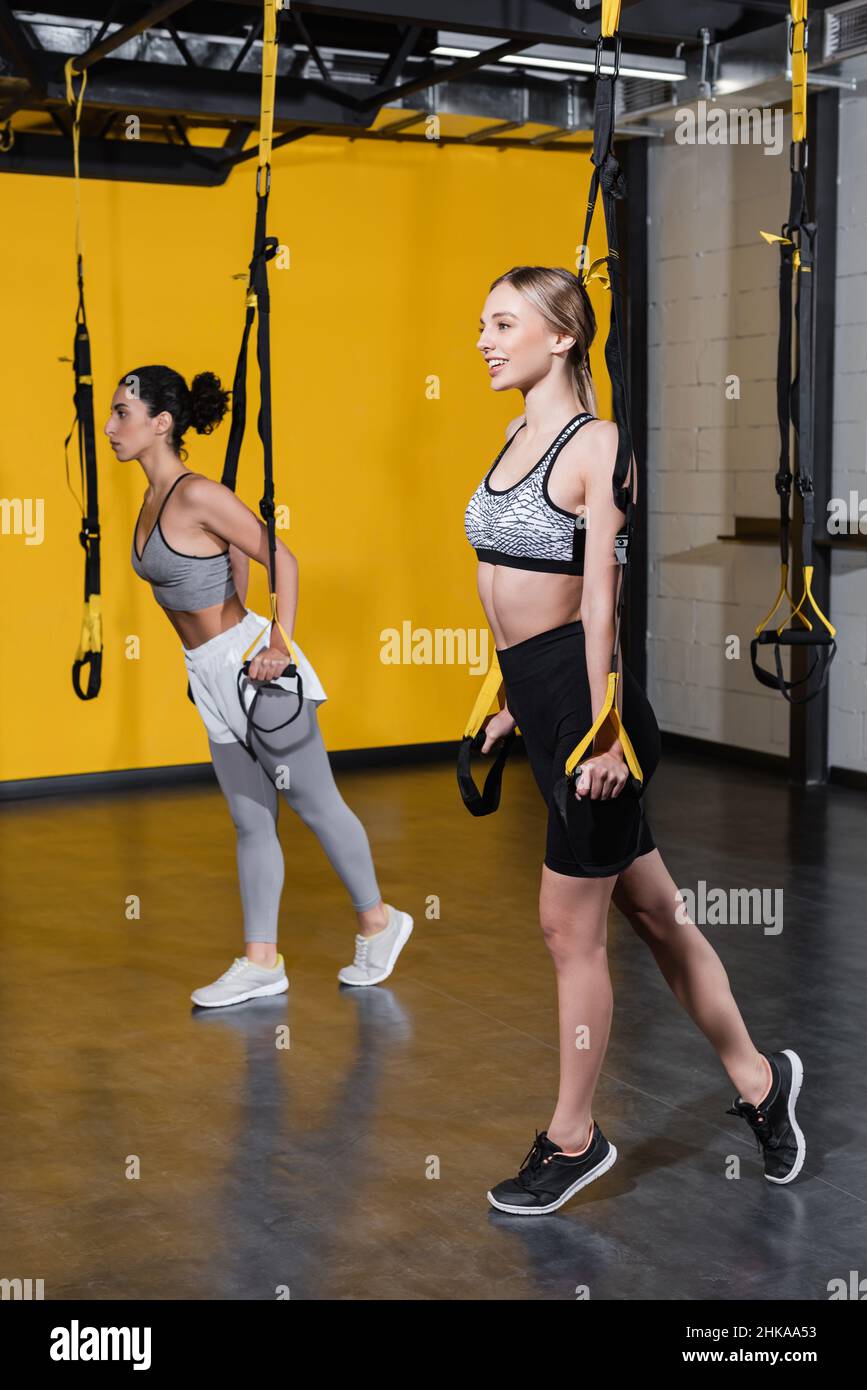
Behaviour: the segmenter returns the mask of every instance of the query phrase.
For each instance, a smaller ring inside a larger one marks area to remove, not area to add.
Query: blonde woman
[[[520,1215],[549,1214],[610,1168],[618,1155],[592,1116],[593,1097],[606,1050],[614,1006],[605,945],[608,908],[612,899],[650,949],[673,992],[715,1049],[738,1094],[729,1113],[743,1115],[756,1135],[769,1181],[791,1182],[804,1162],[804,1140],[793,1113],[803,1074],[799,1057],[791,1050],[761,1053],[751,1040],[717,953],[694,924],[675,915],[681,901],[643,817],[636,843],[626,845],[628,771],[623,749],[609,722],[602,726],[580,770],[565,826],[552,793],[567,758],[603,707],[614,640],[617,569],[613,544],[624,517],[613,501],[612,483],[618,436],[615,424],[597,418],[588,356],[596,325],[590,299],[580,279],[566,269],[520,266],[495,279],[483,307],[478,343],[496,393],[516,389],[523,397],[524,411],[507,426],[506,443],[469,502],[464,525],[479,559],[478,592],[494,637],[506,696],[503,708],[487,722],[482,752],[488,753],[518,726],[537,782],[549,812],[539,905],[542,932],[554,963],[559,1001],[560,1083],[558,1099],[547,1129],[538,1132],[517,1176],[498,1183],[486,1195],[495,1209]],[[647,783],[659,760],[659,731],[649,701],[620,658],[621,714]]]

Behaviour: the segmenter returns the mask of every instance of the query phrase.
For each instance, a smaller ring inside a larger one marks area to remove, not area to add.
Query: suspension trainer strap
[[[777,410],[780,438],[780,456],[775,482],[780,504],[780,584],[775,603],[756,628],[750,647],[753,671],[760,684],[779,691],[791,704],[806,704],[825,688],[830,664],[836,652],[836,630],[820,608],[812,593],[814,510],[813,456],[814,382],[814,291],[817,225],[808,212],[806,170],[808,158],[806,104],[807,37],[807,0],[791,0],[790,45],[792,74],[792,141],[790,149],[791,184],[788,218],[779,235],[760,233],[769,244],[778,243],[780,255],[777,378]],[[790,552],[791,543],[789,501],[791,492],[790,427],[796,434],[798,466],[794,481],[801,503],[801,531],[802,593],[797,605],[789,588]],[[816,648],[816,655],[805,677],[787,681],[782,668],[781,647],[808,646]],[[771,674],[759,665],[758,650],[765,645],[773,648],[775,672]],[[792,380],[792,307],[793,283],[795,290],[796,370]],[[807,686],[814,671],[819,673],[818,683],[797,698],[790,693],[799,686]],[[776,627],[772,622],[784,599],[789,599],[789,612]]]
[[[79,74],[74,72],[74,59],[70,58],[65,65],[66,95],[72,120],[75,209],[76,263],[78,295],[72,360],[74,373],[74,418],[64,444],[67,484],[73,491],[69,476],[69,443],[76,432],[81,492],[77,500],[82,518],[79,539],[85,553],[84,582],[84,602],[80,640],[71,671],[73,688],[79,698],[86,701],[97,697],[101,687],[103,645],[100,582],[100,536],[90,340],[85,307],[81,226],[81,193],[79,149],[82,104],[87,78],[86,70]],[[75,76],[81,77],[81,86],[76,97],[73,82]],[[86,686],[82,687],[82,671],[88,666]]]
[[[618,434],[618,448],[612,484],[615,502],[625,514],[625,522],[615,541],[615,557],[621,569],[616,614],[613,663],[605,703],[595,724],[566,762],[566,776],[571,775],[584,750],[606,719],[610,719],[618,732],[631,773],[640,783],[643,779],[637,757],[619,717],[616,704],[617,656],[633,517],[631,473],[633,455],[629,419],[629,404],[623,353],[623,329],[615,199],[625,197],[625,180],[613,152],[614,116],[614,86],[620,62],[620,39],[618,34],[621,0],[603,0],[601,33],[597,42],[596,71],[597,89],[592,160],[593,166],[584,238],[586,247],[597,198],[601,189],[609,253],[595,262],[584,275],[584,284],[596,277],[612,292],[612,315],[604,354],[611,379]],[[482,746],[486,735],[481,727],[497,696],[502,680],[499,664],[495,654],[458,748],[457,780],[465,806],[474,816],[488,815],[499,807],[503,769],[517,730],[507,735],[479,793],[470,770],[471,754]],[[615,37],[614,65],[605,75],[600,75],[603,39]],[[601,268],[607,263],[607,275]]]
[[[617,232],[616,201],[626,197],[626,181],[614,151],[614,130],[616,110],[616,83],[619,72],[621,42],[615,22],[619,20],[619,5],[612,5],[607,16],[603,7],[603,27],[597,42],[594,135],[591,159],[593,166],[582,244],[588,249],[594,213],[601,192],[608,252],[590,266],[582,278],[585,284],[597,277],[611,291],[611,309],[605,356],[612,389],[613,412],[618,432],[618,444],[612,480],[613,501],[625,518],[615,540],[615,559],[620,564],[613,649],[605,699],[596,720],[565,761],[565,776],[574,779],[580,772],[579,765],[599,730],[609,721],[620,743],[635,787],[643,785],[643,772],[618,710],[617,700],[620,633],[631,557],[634,522],[633,483],[634,454],[630,423],[630,407],[624,348],[625,335],[621,267]],[[612,67],[602,68],[604,38],[615,38]],[[599,272],[603,262],[607,267],[607,276]]]
[[[463,801],[468,810],[475,816],[487,815],[497,811],[500,802],[502,778],[504,767],[515,738],[516,728],[507,734],[487,774],[481,793],[474,781],[471,770],[471,755],[481,747],[485,739],[483,723],[488,714],[497,711],[497,696],[503,681],[497,656],[495,652],[465,728],[458,752],[457,779]]]
[[[246,748],[253,758],[252,730],[270,734],[294,721],[301,713],[303,698],[302,678],[288,634],[281,625],[277,610],[276,573],[276,535],[274,493],[270,338],[270,299],[267,265],[275,256],[280,242],[267,232],[267,215],[271,176],[270,160],[273,134],[278,50],[277,16],[283,0],[264,0],[258,164],[256,175],[256,210],[252,256],[250,262],[245,304],[245,322],[233,380],[231,423],[221,482],[235,492],[239,460],[245,432],[247,407],[246,384],[249,340],[255,320],[260,392],[257,426],[263,453],[263,494],[258,507],[267,529],[270,619],[244,653],[238,677],[238,697],[247,722]],[[276,682],[258,682],[248,710],[244,700],[245,679],[250,665],[249,658],[264,634],[272,631],[275,623],[289,653],[289,663],[280,679],[297,677],[298,704],[294,714],[281,725],[264,728],[256,724],[253,715],[263,690],[282,689]]]

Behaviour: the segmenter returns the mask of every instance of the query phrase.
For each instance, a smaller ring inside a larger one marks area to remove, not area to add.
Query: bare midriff
[[[243,620],[248,612],[236,593],[227,600],[195,612],[165,609],[165,613],[178,635],[184,647],[191,650],[214,638]]]
[[[498,650],[514,645],[538,634],[579,619],[583,580],[582,576],[533,571],[480,561],[477,576],[478,593]]]

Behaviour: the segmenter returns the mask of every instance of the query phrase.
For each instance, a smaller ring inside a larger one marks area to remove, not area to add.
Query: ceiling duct
[[[825,13],[823,60],[832,61],[867,53],[867,0],[849,0],[849,2],[828,8]]]
[[[676,100],[674,84],[663,81],[651,81],[635,78],[620,78],[615,88],[616,116],[618,121],[632,119],[670,108],[674,105]]]

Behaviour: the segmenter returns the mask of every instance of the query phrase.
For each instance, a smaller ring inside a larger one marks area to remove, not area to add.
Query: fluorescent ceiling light
[[[595,52],[584,57],[570,57],[566,54],[580,54],[587,50],[563,48],[551,45],[533,45],[539,52],[501,56],[496,62],[510,66],[536,67],[565,72],[595,73]],[[687,79],[686,64],[683,60],[646,59],[637,55],[621,59],[620,75],[652,80],[677,82]],[[444,42],[431,50],[431,56],[470,57],[478,56],[485,49],[465,47],[457,44]],[[612,67],[611,52],[603,52],[602,75]],[[441,34],[442,38],[455,39],[457,34]],[[500,40],[493,40],[486,46],[495,47]]]

